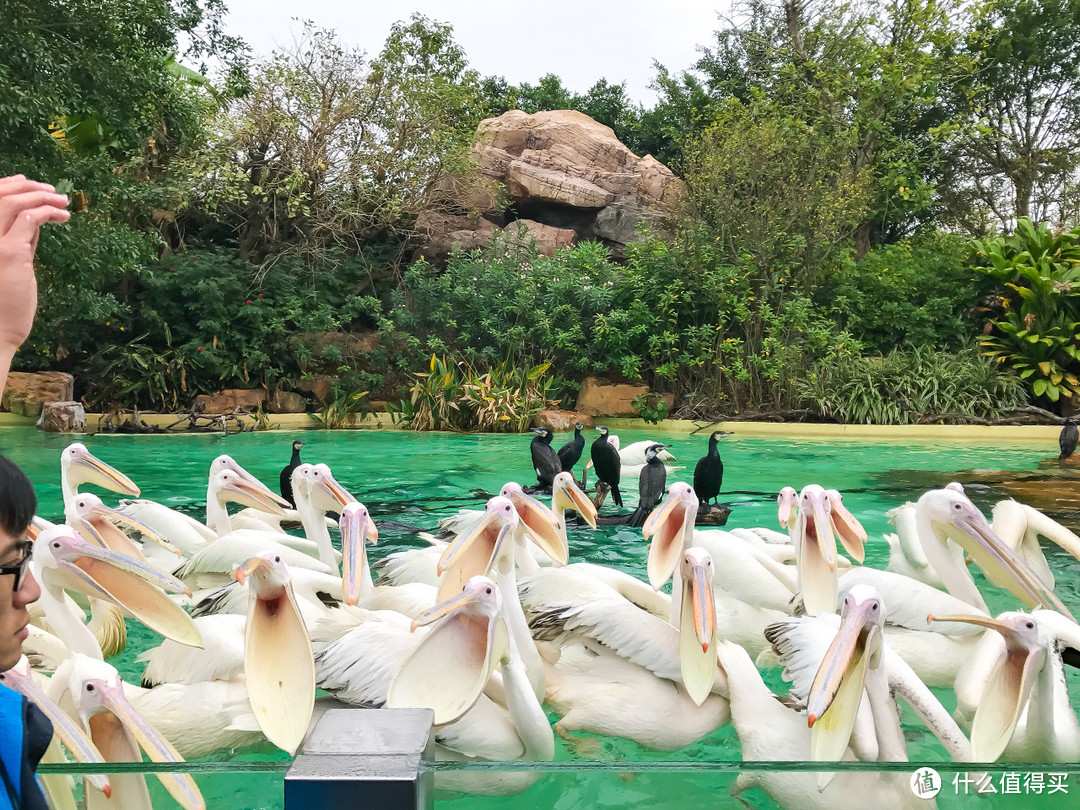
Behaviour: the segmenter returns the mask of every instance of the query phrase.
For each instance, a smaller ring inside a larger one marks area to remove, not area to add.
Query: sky
[[[483,75],[501,75],[512,84],[535,83],[546,73],[556,73],[571,92],[584,93],[601,77],[614,84],[626,80],[627,96],[650,107],[658,100],[648,86],[655,76],[654,59],[676,73],[696,61],[698,45],[711,45],[719,14],[728,12],[731,0],[552,0],[541,3],[523,3],[518,0],[417,0],[372,2],[339,0],[225,0],[230,12],[225,25],[228,32],[246,39],[256,55],[268,55],[275,47],[290,46],[303,27],[296,18],[311,20],[319,26],[336,30],[342,43],[363,48],[371,57],[378,53],[393,23],[418,13],[453,26],[456,41],[465,50],[470,66]]]

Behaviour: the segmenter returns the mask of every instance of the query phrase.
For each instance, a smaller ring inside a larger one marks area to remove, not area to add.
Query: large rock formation
[[[267,389],[259,388],[257,389],[226,389],[211,395],[198,395],[193,402],[193,408],[201,413],[209,415],[217,415],[237,413],[251,413],[264,406],[267,398]]]
[[[636,229],[643,220],[659,230],[673,211],[684,186],[671,170],[650,156],[638,157],[616,139],[612,129],[577,111],[565,110],[527,114],[517,110],[480,122],[471,150],[488,187],[467,189],[448,183],[444,208],[421,214],[416,227],[430,239],[427,253],[439,261],[454,247],[468,249],[485,244],[498,229],[511,231],[522,222],[545,255],[579,240],[598,239],[610,247],[615,258],[625,257],[625,245],[636,238]],[[500,212],[493,189],[501,186],[510,205]],[[472,217],[445,213],[449,209],[480,212]]]
[[[70,401],[74,399],[74,379],[71,374],[47,371],[34,373],[24,372],[10,372],[2,400],[2,409],[27,417],[38,417],[41,413],[43,405],[49,402]]]

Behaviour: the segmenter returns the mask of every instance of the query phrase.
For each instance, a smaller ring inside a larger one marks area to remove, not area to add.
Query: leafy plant
[[[558,380],[545,376],[551,364],[544,363],[528,368],[519,368],[506,361],[486,371],[478,371],[470,363],[432,355],[428,372],[417,373],[411,390],[409,426],[415,430],[475,430],[483,432],[520,432],[526,429],[536,413],[555,404],[558,398],[551,396],[560,384]],[[403,415],[405,408],[396,410]]]
[[[669,408],[663,397],[657,394],[651,392],[639,395],[633,398],[631,405],[646,423],[657,424],[668,416]]]
[[[1021,383],[1015,375],[1002,372],[997,365],[971,349],[954,352],[943,352],[923,347],[876,356],[853,356],[843,363],[823,362],[813,369],[799,386],[800,394],[808,406],[818,411],[824,417],[847,423],[880,424],[914,424],[930,417],[940,417],[949,422],[962,422],[970,418],[991,419],[1025,401]]]
[[[1004,284],[1004,317],[989,322],[996,331],[979,339],[986,355],[1011,368],[1030,384],[1034,395],[1056,403],[1063,397],[1070,398],[1080,393],[1080,229],[1054,234],[1044,222],[1036,226],[1028,218],[1018,220],[1016,235],[972,243],[978,263],[976,269]]]

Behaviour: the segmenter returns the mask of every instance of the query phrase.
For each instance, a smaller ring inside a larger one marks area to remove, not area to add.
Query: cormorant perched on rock
[[[582,454],[585,443],[584,437],[580,434],[584,424],[580,421],[575,424],[575,433],[573,438],[559,449],[558,456],[562,467],[562,471],[571,472],[573,468],[578,462]]]
[[[721,488],[723,476],[723,464],[719,453],[717,444],[720,438],[731,433],[726,431],[715,431],[710,435],[708,453],[698,461],[693,475],[693,488],[699,499],[699,511],[707,511],[710,500],[715,502]]]
[[[652,444],[645,452],[646,462],[639,476],[639,502],[629,522],[633,526],[642,526],[647,518],[666,493],[666,483],[667,473],[665,465],[658,455],[667,446],[660,444]]]
[[[1076,450],[1078,439],[1077,417],[1069,417],[1065,421],[1059,436],[1059,441],[1060,453],[1059,460],[1067,459]]]
[[[282,469],[279,479],[279,487],[281,496],[289,502],[295,508],[295,503],[293,499],[292,483],[291,479],[293,471],[301,464],[300,450],[306,443],[301,440],[295,440],[292,444],[292,456],[288,465]]]
[[[530,448],[532,462],[540,487],[550,489],[553,483],[554,477],[563,471],[558,454],[550,447],[553,433],[549,427],[537,427],[530,430],[537,434],[531,441]]]
[[[608,427],[600,426],[596,428],[602,434],[591,444],[591,457],[598,479],[609,486],[614,503],[618,506],[622,506],[622,500],[618,485],[620,480],[621,466],[621,461],[618,450],[607,441]]]

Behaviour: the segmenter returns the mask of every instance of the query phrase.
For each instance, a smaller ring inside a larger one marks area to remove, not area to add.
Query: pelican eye
[[[1030,629],[1034,629],[1035,627],[1034,623],[1028,620],[1025,624],[1026,628],[1030,630]]]
[[[61,543],[57,541],[52,542],[52,547],[56,549],[60,549],[61,547]]]
[[[85,686],[86,691],[91,693],[95,691],[95,688],[93,684],[89,683],[88,682]]]
[[[282,561],[280,557],[280,556],[275,555],[274,560],[275,563],[281,563]]]
[[[490,595],[492,592],[492,590],[490,586],[488,587],[486,587],[485,592]]]
[[[871,610],[876,611],[878,610],[879,606],[877,602],[873,602],[875,603],[872,603]]]

